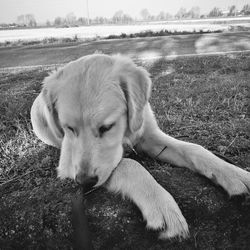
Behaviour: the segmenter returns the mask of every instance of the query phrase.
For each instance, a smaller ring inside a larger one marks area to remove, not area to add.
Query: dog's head
[[[98,186],[103,184],[109,177],[114,169],[122,159],[123,151],[123,144],[126,139],[141,130],[143,126],[143,113],[149,97],[151,88],[151,81],[146,70],[137,66],[128,58],[122,56],[90,55],[70,63],[63,68],[57,71],[45,79],[42,93],[49,110],[49,118],[53,133],[58,137],[62,139],[61,152],[58,170],[58,176],[62,178],[68,177],[77,179],[80,183],[89,178],[95,178]]]

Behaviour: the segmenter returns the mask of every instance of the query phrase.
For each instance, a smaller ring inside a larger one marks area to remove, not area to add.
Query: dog
[[[71,178],[80,184],[85,184],[91,187],[105,186],[109,191],[118,192],[132,200],[140,209],[148,227],[157,230],[161,230],[159,238],[164,239],[175,237],[187,238],[189,234],[188,226],[186,221],[173,197],[162,187],[153,178],[141,165],[133,160],[123,158],[124,145],[128,145],[138,152],[143,152],[154,158],[180,167],[184,167],[205,176],[224,188],[230,196],[249,193],[250,187],[250,173],[238,167],[219,158],[206,149],[199,145],[178,140],[173,138],[161,131],[148,101],[150,96],[152,83],[148,72],[143,68],[138,66],[130,59],[121,55],[92,54],[81,58],[68,64],[54,72],[44,79],[42,90],[33,103],[31,110],[31,120],[34,132],[44,143],[61,149],[59,164],[57,169],[59,178]]]

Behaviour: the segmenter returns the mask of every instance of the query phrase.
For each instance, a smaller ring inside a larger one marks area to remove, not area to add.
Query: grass
[[[49,72],[48,68],[19,72],[1,72],[0,92],[0,249],[72,249],[71,199],[77,188],[71,180],[61,181],[56,178],[56,169],[60,151],[44,144],[36,138],[31,129],[29,113],[33,101],[40,90],[42,80]],[[200,144],[213,151],[229,157],[241,167],[250,171],[250,139],[249,135],[250,119],[249,93],[250,65],[250,53],[236,55],[180,58],[173,60],[160,60],[152,64],[144,64],[151,74],[153,84],[152,96],[150,100],[161,128],[170,135]],[[225,192],[204,178],[187,170],[175,168],[168,164],[157,162],[144,156],[132,156],[148,169],[158,182],[174,196],[189,224],[191,234],[190,239],[182,242],[174,241],[158,242],[156,233],[145,229],[139,210],[130,202],[101,190],[89,196],[87,202],[87,212],[96,249],[218,249],[222,248],[239,249],[247,249],[250,243],[249,237],[250,227],[249,204],[239,199],[229,200]]]

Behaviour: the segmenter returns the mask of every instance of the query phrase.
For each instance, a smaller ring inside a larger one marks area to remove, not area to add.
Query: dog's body
[[[42,91],[34,102],[31,111],[31,119],[34,131],[41,140],[50,145],[61,148],[61,153],[58,170],[58,176],[62,178],[68,177],[75,179],[80,183],[89,182],[93,185],[97,186],[105,184],[108,190],[119,192],[133,200],[141,210],[148,227],[155,229],[162,229],[160,238],[168,238],[178,236],[185,238],[188,234],[188,226],[178,206],[171,195],[157,183],[149,173],[139,164],[131,160],[126,159],[122,160],[124,143],[136,148],[138,152],[143,151],[149,155],[165,162],[169,162],[177,166],[188,168],[205,176],[221,186],[231,195],[236,195],[250,192],[250,173],[220,159],[207,150],[198,145],[177,140],[163,133],[159,128],[148,101],[151,89],[151,81],[147,72],[142,68],[135,65],[130,59],[121,56],[91,55],[70,63],[45,79]]]

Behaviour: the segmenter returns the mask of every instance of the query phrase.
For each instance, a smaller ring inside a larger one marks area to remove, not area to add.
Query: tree
[[[157,16],[157,20],[166,20],[167,18],[166,17],[166,13],[163,11],[161,11]]]
[[[67,14],[65,20],[66,20],[66,24],[71,25],[77,24],[76,23],[76,17],[74,13],[72,12],[71,12]]]
[[[228,16],[236,16],[237,10],[235,5],[233,5],[229,7],[229,12]]]
[[[187,12],[185,8],[181,7],[177,13],[176,13],[175,17],[178,19],[182,19],[186,17],[187,17]]]
[[[142,9],[140,13],[142,17],[142,18],[144,21],[149,20],[151,15],[150,14],[148,10],[149,9],[144,8],[146,9]]]
[[[127,14],[124,14],[123,19],[123,23],[127,23],[126,24],[133,22],[133,18]]]
[[[221,10],[219,8],[215,7],[210,11],[211,12],[207,15],[210,17],[218,17],[223,15]]]
[[[17,23],[20,25],[25,25],[25,16],[23,15],[21,15],[17,17]]]
[[[120,11],[115,12],[114,16],[112,17],[112,21],[115,23],[131,23],[133,21],[132,17],[131,17],[127,14],[125,14],[122,10],[118,10]],[[106,23],[108,23],[108,21],[109,20],[105,19]]]
[[[173,16],[169,13],[168,12],[164,14],[166,14],[166,20],[174,19],[173,18]]]
[[[247,5],[244,5],[241,11],[242,14],[245,15],[250,15],[250,5],[249,4],[245,4]]]
[[[172,19],[172,15],[166,12],[162,11],[156,16],[156,20],[167,20]]]
[[[29,27],[36,27],[37,25],[35,18],[33,14],[26,14],[25,16],[26,22]]]
[[[192,7],[187,14],[187,16],[190,18],[194,18],[192,19],[196,18],[200,18],[200,8],[197,6],[193,7]]]
[[[93,23],[98,24],[103,24],[108,23],[108,19],[104,17],[95,17],[95,19],[93,19]]]
[[[122,20],[124,14],[122,10],[117,10],[119,11],[116,11],[112,19],[114,23],[118,23],[123,21]]]
[[[21,15],[17,17],[17,22],[19,25],[30,26],[28,27],[33,27],[37,26],[37,24],[35,18],[33,14],[28,14],[24,15]]]
[[[79,19],[78,17],[77,23],[81,25],[87,25],[88,23],[88,19],[84,17],[80,17]]]
[[[56,17],[54,21],[54,25],[56,26],[60,26],[63,25],[64,21],[63,18],[59,17]]]
[[[46,26],[49,27],[51,26],[51,23],[48,19],[46,22]]]
[[[118,10],[120,11],[116,11],[113,17],[113,20],[115,23],[120,22],[121,22],[122,18],[122,17],[124,14],[122,10]]]

